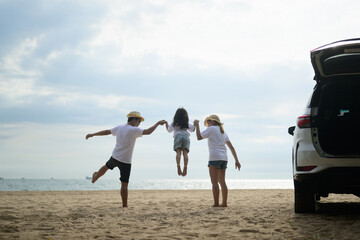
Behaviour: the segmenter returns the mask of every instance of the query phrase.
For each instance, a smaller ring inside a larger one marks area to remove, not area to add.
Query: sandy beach
[[[359,198],[352,195],[333,195],[317,204],[317,214],[295,214],[293,210],[293,190],[229,190],[228,208],[213,208],[211,190],[134,190],[129,192],[129,208],[122,208],[119,191],[15,192],[0,192],[0,239],[358,239],[360,235],[360,203]]]

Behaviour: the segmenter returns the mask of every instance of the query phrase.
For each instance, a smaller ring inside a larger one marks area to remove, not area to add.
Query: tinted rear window
[[[324,60],[323,66],[323,70],[326,75],[345,74],[360,74],[360,53],[348,53],[344,54],[341,54],[330,57]]]

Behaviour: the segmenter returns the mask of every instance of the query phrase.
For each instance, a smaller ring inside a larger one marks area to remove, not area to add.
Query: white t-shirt
[[[133,152],[136,140],[136,138],[141,137],[144,130],[140,128],[132,126],[128,124],[124,124],[126,125],[120,125],[110,130],[113,136],[116,136],[116,144],[114,149],[112,155],[113,158],[121,162],[131,164]]]
[[[202,132],[201,133],[202,138],[208,138],[209,156],[209,161],[226,161],[228,160],[227,156],[227,152],[226,145],[225,147],[226,142],[230,141],[227,134],[226,133],[222,134],[220,131],[220,127],[218,126],[209,126],[207,129]]]
[[[186,129],[180,129],[180,127],[179,126],[175,126],[174,128],[173,123],[171,123],[168,127],[167,129],[169,133],[174,132],[173,136],[175,137],[178,134],[186,134],[187,136],[191,136],[190,135],[189,131],[193,132],[195,131],[195,127],[191,124],[188,124],[189,127]]]

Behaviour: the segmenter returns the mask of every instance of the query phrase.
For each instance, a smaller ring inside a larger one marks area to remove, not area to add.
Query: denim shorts
[[[116,167],[118,167],[120,171],[120,181],[128,183],[129,181],[130,174],[131,170],[131,164],[124,163],[117,160],[112,157],[106,162],[106,166],[111,170],[112,170]]]
[[[188,135],[184,134],[177,134],[174,139],[174,151],[175,151],[180,148],[180,149],[184,150],[185,149],[189,151],[190,145],[190,139]]]
[[[212,166],[219,169],[226,169],[227,167],[227,163],[229,162],[225,161],[209,161],[208,163],[208,167]]]

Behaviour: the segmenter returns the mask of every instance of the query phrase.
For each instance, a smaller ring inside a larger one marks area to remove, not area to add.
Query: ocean
[[[116,179],[100,179],[93,185],[89,179],[0,179],[0,191],[80,191],[103,190],[119,190],[121,186],[120,181]],[[150,180],[135,180],[129,183],[129,190],[179,190],[202,189],[211,189],[211,184],[209,179],[158,179],[154,180],[148,179]],[[293,189],[293,181],[290,179],[226,179],[228,189]]]

